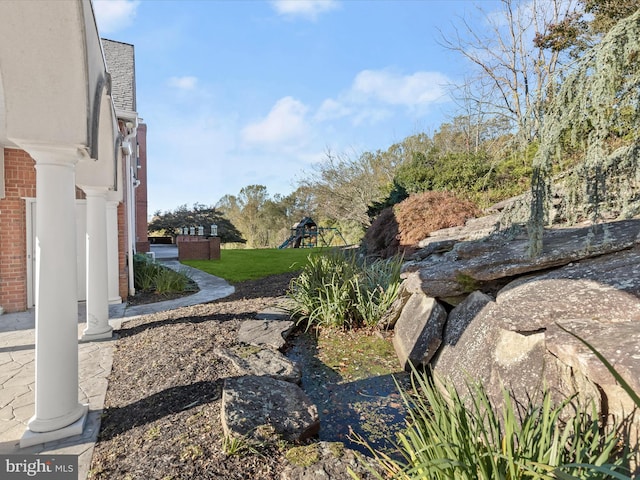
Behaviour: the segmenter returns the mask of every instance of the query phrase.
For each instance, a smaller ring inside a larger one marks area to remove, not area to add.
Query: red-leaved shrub
[[[413,195],[396,205],[382,211],[372,223],[365,235],[363,242],[368,254],[372,254],[387,258],[396,254],[410,254],[415,248],[417,243],[428,236],[431,232],[445,228],[464,225],[465,221],[478,215],[480,211],[473,202],[456,197],[453,193],[442,191],[429,191],[419,194]]]

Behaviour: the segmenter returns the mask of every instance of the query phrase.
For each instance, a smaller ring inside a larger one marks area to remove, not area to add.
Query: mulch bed
[[[220,399],[224,378],[236,374],[212,353],[215,348],[232,346],[236,341],[237,328],[242,320],[250,319],[284,293],[292,276],[287,274],[238,284],[232,296],[213,302],[145,316],[126,322],[118,334],[99,438],[94,450],[90,478],[101,479],[268,479],[277,478],[282,468],[284,452],[273,445],[265,445],[258,454],[226,455],[223,451],[223,435],[220,419]]]
[[[285,274],[237,284],[233,295],[217,301],[139,317],[126,322],[118,334],[99,438],[94,450],[89,479],[278,479],[287,464],[285,453],[292,446],[280,441],[268,441],[251,449],[243,449],[235,455],[226,455],[223,449],[223,434],[220,417],[221,396],[224,378],[237,375],[232,367],[213,354],[213,349],[233,347],[241,321],[255,318],[256,313],[273,304],[287,290],[292,274]]]
[[[158,293],[154,291],[136,291],[136,294],[127,298],[127,303],[129,306],[133,306],[153,303],[171,300],[194,294],[199,291],[199,287],[195,281],[189,279],[184,292],[174,292]]]

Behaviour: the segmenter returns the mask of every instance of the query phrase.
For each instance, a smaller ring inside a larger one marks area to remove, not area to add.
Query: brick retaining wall
[[[178,248],[178,257],[179,261],[186,260],[220,260],[220,237],[211,237],[189,236],[181,235],[177,237],[176,241]]]

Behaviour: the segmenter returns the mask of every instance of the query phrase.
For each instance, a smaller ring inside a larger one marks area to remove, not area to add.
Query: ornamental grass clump
[[[134,254],[134,285],[136,290],[147,291],[152,291],[155,281],[155,279],[162,267],[144,254]]]
[[[165,267],[159,271],[155,278],[155,292],[161,294],[177,292],[183,292],[187,289],[189,282],[189,278],[184,271],[176,271]]]
[[[183,271],[176,271],[159,264],[144,254],[136,254],[134,257],[134,285],[136,290],[161,294],[180,292],[184,292],[188,289],[190,280],[189,276]]]
[[[619,430],[615,425],[605,428],[600,425],[595,407],[575,407],[574,396],[559,403],[552,402],[550,391],[544,391],[538,403],[531,401],[525,405],[516,403],[507,391],[503,390],[503,405],[499,410],[494,406],[482,386],[468,383],[466,398],[461,397],[453,387],[440,384],[441,388],[435,385],[434,380],[414,371],[411,391],[400,391],[408,411],[407,428],[397,436],[397,455],[374,450],[361,438],[357,440],[371,451],[380,468],[380,472],[371,472],[379,479],[394,479],[456,480],[581,479],[627,478],[631,453],[623,447]],[[350,472],[352,478],[359,478]]]
[[[292,281],[287,295],[292,301],[291,314],[298,319],[298,324],[306,322],[307,329],[313,326],[337,327],[347,329],[365,326],[372,327],[377,326],[382,316],[397,296],[400,280],[401,259],[395,258],[370,262],[360,259],[353,253],[334,252],[323,255],[310,256],[307,264],[299,276]]]

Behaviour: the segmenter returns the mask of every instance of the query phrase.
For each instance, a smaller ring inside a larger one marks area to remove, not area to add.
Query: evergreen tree
[[[554,160],[561,157],[565,146],[579,146],[584,153],[579,169],[579,177],[582,182],[582,191],[575,193],[588,205],[593,222],[600,220],[602,205],[612,207],[615,203],[621,212],[625,210],[625,204],[635,194],[622,190],[628,189],[632,180],[640,176],[638,157],[640,153],[640,9],[632,15],[622,20],[610,30],[600,43],[587,51],[564,81],[545,115],[540,146],[535,157],[531,188],[532,198],[529,223],[530,253],[533,257],[541,252],[543,229],[547,219],[550,178]],[[609,180],[615,176],[617,180],[613,189]]]

